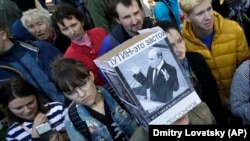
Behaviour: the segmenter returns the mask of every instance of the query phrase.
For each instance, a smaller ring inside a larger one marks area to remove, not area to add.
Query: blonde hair
[[[42,18],[46,23],[49,27],[53,27],[52,26],[51,18],[49,13],[46,9],[42,8],[36,8],[28,10],[24,12],[23,11],[23,16],[21,17],[21,21],[23,25],[27,30],[28,28],[26,23],[28,22],[26,21],[32,21],[33,19],[37,19]]]
[[[179,2],[179,6],[182,11],[188,15],[193,11],[193,8],[204,1],[210,1],[211,4],[212,2],[212,0],[180,0]]]

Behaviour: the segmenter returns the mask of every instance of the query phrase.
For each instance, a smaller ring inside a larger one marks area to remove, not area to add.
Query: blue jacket
[[[126,111],[122,112],[120,111],[121,107],[114,100],[110,94],[107,90],[101,87],[97,87],[100,91],[108,105],[112,114],[111,115],[114,121],[123,132],[128,139],[131,137],[137,127],[137,124],[133,118]],[[107,141],[111,141],[113,140],[107,128],[104,124],[92,117],[86,108],[82,105],[77,105],[77,110],[81,119],[85,121],[88,127],[92,129],[90,133],[91,135],[92,140],[97,141],[103,141],[103,140]],[[64,123],[69,137],[72,140],[86,141],[87,139],[79,132],[74,128],[73,124],[70,119],[67,110],[67,112]],[[73,102],[70,106],[75,104]]]
[[[16,41],[14,41],[14,45],[6,52],[4,54],[0,55],[0,65],[3,65],[10,66],[18,70],[23,74],[25,79],[36,87],[40,92],[44,94],[53,101],[64,103],[66,102],[63,94],[57,91],[57,89],[54,84],[53,84],[51,75],[50,66],[51,62],[57,57],[61,55],[61,53],[59,50],[49,43],[41,41],[36,41],[32,42],[33,46],[31,46],[28,44],[24,43],[20,43]],[[3,79],[7,77],[12,75],[10,72],[3,69],[0,69],[0,79]]]
[[[121,24],[117,24],[113,29],[111,33],[106,36],[103,40],[100,48],[99,55],[100,56],[104,54],[113,48],[126,41],[127,41],[127,40],[132,38],[123,27]],[[142,29],[151,28],[153,26],[153,22],[150,19],[146,18],[145,17]]]
[[[175,18],[174,20],[171,16],[171,13],[169,12],[171,12],[167,5],[163,2],[164,0],[158,0],[155,5],[153,9],[155,18],[157,20],[166,20],[176,22],[177,25],[180,30],[181,21],[179,8],[178,3],[178,1],[176,0],[165,0],[165,1],[169,1],[170,5],[171,8]]]
[[[14,39],[22,41],[31,40],[36,40],[34,36],[24,27],[20,19],[17,19],[12,25],[12,32]]]

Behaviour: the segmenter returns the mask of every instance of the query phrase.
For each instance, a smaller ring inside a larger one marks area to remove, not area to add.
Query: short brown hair
[[[63,25],[64,27],[63,19],[69,19],[69,20],[75,17],[78,20],[85,23],[86,21],[84,19],[83,15],[73,6],[67,3],[63,2],[59,3],[55,6],[55,9],[51,17],[53,25],[57,28],[59,29],[59,26],[58,28],[57,23],[59,23]]]
[[[115,18],[119,18],[119,16],[116,10],[118,4],[120,3],[127,7],[131,6],[133,1],[136,1],[140,9],[142,10],[142,5],[140,1],[141,0],[112,0],[111,3],[110,9],[113,17]]]
[[[8,38],[10,38],[10,32],[8,28],[7,29],[7,25],[6,27],[0,20],[0,31],[3,31],[7,33]]]
[[[79,82],[86,78],[90,76],[89,70],[85,67],[83,63],[75,59],[62,57],[60,57],[58,58],[52,62],[51,66],[52,78],[55,84],[60,91],[65,92],[70,91],[70,87],[74,87],[73,88],[78,86]]]

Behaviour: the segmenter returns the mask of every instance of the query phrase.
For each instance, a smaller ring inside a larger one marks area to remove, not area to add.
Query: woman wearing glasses
[[[112,98],[110,91],[109,91],[103,87],[96,86],[94,82],[95,79],[93,73],[86,68],[82,63],[74,59],[66,58],[61,57],[55,60],[51,65],[52,69],[52,75],[54,82],[60,91],[62,91],[66,97],[73,101],[68,108],[71,110],[73,105],[81,120],[85,122],[87,127],[85,127],[88,131],[89,135],[83,134],[79,130],[75,124],[76,124],[73,120],[76,116],[72,118],[71,115],[70,110],[66,113],[65,122],[65,126],[68,134],[71,140],[79,140],[83,141],[88,140],[93,140],[97,141],[102,140],[113,141],[120,141],[127,140],[131,137],[137,126],[137,124],[133,118],[127,112],[117,101]]]

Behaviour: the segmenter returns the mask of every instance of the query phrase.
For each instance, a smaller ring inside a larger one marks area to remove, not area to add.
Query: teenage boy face
[[[211,31],[213,28],[213,24],[214,20],[213,11],[212,7],[211,2],[210,0],[205,0],[193,8],[193,11],[186,17],[188,22],[191,22],[193,26],[196,30],[205,31]]]
[[[143,13],[136,1],[137,0],[132,0],[132,5],[131,5],[127,7],[120,3],[119,2],[116,8],[117,14],[118,12],[118,17],[117,22],[120,23],[129,34],[129,35],[133,36],[137,31],[142,29],[143,25],[143,21],[144,17]]]

